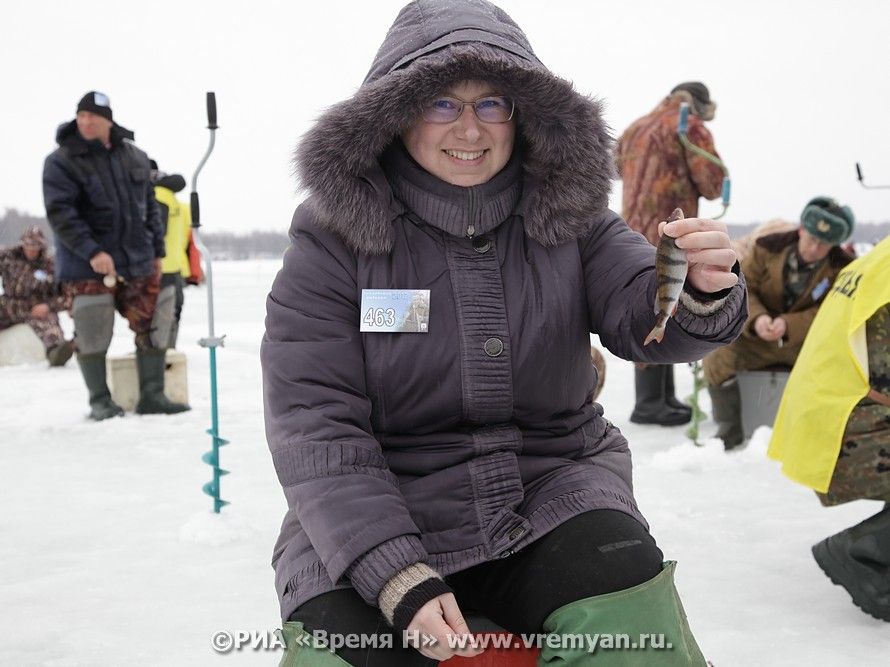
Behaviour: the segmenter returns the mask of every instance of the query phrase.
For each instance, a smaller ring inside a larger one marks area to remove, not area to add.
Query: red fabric
[[[187,249],[190,271],[191,275],[186,280],[187,284],[198,285],[204,282],[204,274],[201,265],[201,254],[193,239],[191,230],[189,230],[189,241]]]
[[[488,647],[482,654],[473,658],[456,657],[440,662],[438,667],[536,667],[537,659],[541,652],[539,648],[500,648]],[[494,635],[510,637],[509,633],[485,633]],[[513,642],[521,642],[521,639],[517,637]]]

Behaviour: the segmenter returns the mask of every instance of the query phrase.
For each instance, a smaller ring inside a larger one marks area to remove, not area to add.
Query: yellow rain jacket
[[[776,419],[768,452],[770,457],[781,462],[783,472],[791,479],[823,493],[828,490],[842,442],[842,437],[853,408],[870,390],[868,360],[866,345],[866,321],[881,307],[890,301],[890,236],[862,258],[856,260],[842,270],[824,301],[810,329],[786,386]]]
[[[190,208],[188,204],[179,201],[172,190],[159,186],[155,186],[154,190],[157,201],[167,207],[168,214],[165,239],[166,255],[162,260],[162,273],[180,273],[184,279],[192,275],[187,253],[190,231]]]

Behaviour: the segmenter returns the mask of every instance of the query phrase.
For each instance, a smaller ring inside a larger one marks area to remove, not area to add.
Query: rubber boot
[[[744,435],[741,422],[741,398],[737,380],[733,378],[720,385],[708,385],[712,406],[712,416],[718,426],[717,437],[723,440],[725,450],[729,450],[740,446],[744,440]]]
[[[349,667],[349,663],[327,649],[314,647],[312,635],[305,631],[301,622],[288,621],[283,624],[282,635],[286,647],[286,651],[278,667]]]
[[[174,414],[190,410],[190,406],[170,401],[164,393],[164,373],[166,368],[165,349],[151,350],[137,349],[136,354],[137,371],[139,376],[140,396],[135,411],[139,414]]]
[[[644,368],[635,367],[635,381],[636,403],[630,418],[631,422],[639,424],[656,424],[666,426],[672,426],[686,424],[691,420],[691,412],[678,409],[666,404],[666,373],[670,366],[660,365],[649,365]]]
[[[59,367],[64,366],[74,353],[74,340],[69,341],[65,341],[48,349],[46,353],[47,359],[51,367]]]
[[[854,604],[874,618],[890,622],[890,503],[882,511],[857,525],[825,539],[812,547],[814,557],[819,566],[834,584],[842,586],[851,596]]]
[[[675,667],[706,666],[706,662],[690,630],[684,610],[674,584],[675,561],[664,563],[662,572],[652,579],[629,589],[576,601],[562,607],[551,613],[544,622],[543,630],[548,633],[564,637],[584,636],[587,643],[597,638],[602,644],[591,653],[590,646],[566,645],[553,648],[546,643],[538,660],[538,666],[557,665],[561,667],[638,667],[656,665],[660,667]],[[626,636],[632,646],[636,643],[637,649],[621,648],[619,643]],[[611,648],[606,645],[606,641],[613,642]],[[640,648],[645,640],[647,648]]]
[[[691,421],[692,411],[692,407],[684,403],[676,397],[674,379],[674,365],[667,365],[665,387],[666,403],[671,407],[687,412]]]
[[[77,358],[84,380],[89,392],[89,399],[91,410],[89,417],[97,422],[117,416],[121,416],[125,413],[122,408],[112,400],[106,379],[106,353],[95,353],[93,354],[79,354]]]

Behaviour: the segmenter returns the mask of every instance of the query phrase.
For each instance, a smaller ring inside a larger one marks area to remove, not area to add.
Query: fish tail
[[[665,312],[661,311],[658,314],[655,325],[649,333],[644,341],[643,345],[645,346],[654,340],[659,343],[662,341],[664,334],[667,322],[669,318]]]
[[[643,345],[646,346],[654,340],[659,344],[662,340],[664,335],[665,329],[665,325],[656,325],[649,333],[644,341]]]

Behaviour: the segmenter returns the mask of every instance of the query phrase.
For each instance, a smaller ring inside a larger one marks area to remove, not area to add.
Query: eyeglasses
[[[503,96],[484,96],[471,101],[466,101],[458,98],[443,96],[435,99],[425,106],[422,115],[424,120],[431,123],[444,124],[456,121],[461,115],[465,106],[472,106],[478,120],[485,123],[505,123],[512,119],[516,105],[511,98]]]

